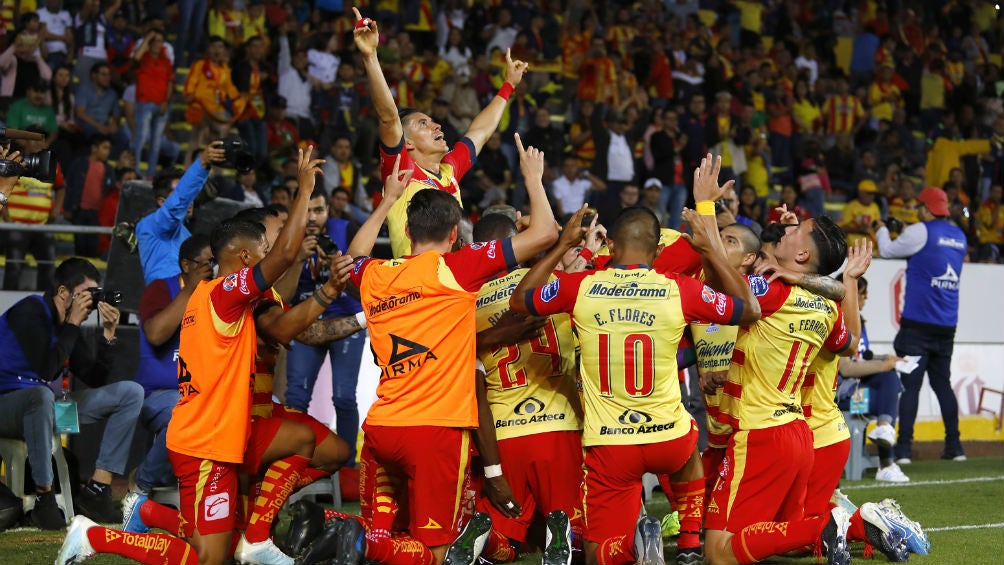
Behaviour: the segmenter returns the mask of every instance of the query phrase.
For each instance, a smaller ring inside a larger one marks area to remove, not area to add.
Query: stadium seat
[[[21,497],[23,501],[23,509],[26,513],[33,508],[35,501],[34,493],[25,494],[25,473],[27,458],[27,447],[25,441],[3,437],[0,441],[0,456],[5,464],[8,487],[17,496]],[[52,454],[59,483],[59,491],[56,495],[57,504],[62,508],[67,524],[73,519],[74,513],[72,498],[72,481],[66,459],[63,454],[63,449],[59,435],[53,435]]]
[[[865,434],[868,423],[868,419],[862,415],[842,412],[851,437],[850,452],[844,471],[844,479],[850,481],[861,480],[865,469],[879,468],[879,457],[866,455],[866,439]]]
[[[288,499],[286,503],[287,506],[302,498],[307,497],[317,503],[317,496],[330,495],[332,498],[332,504],[334,508],[342,508],[342,503],[341,490],[338,471],[326,479],[320,479],[293,493]]]

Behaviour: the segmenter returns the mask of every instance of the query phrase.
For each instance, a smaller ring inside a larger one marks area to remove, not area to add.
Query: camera
[[[339,248],[336,242],[335,242],[328,236],[324,234],[318,234],[316,238],[317,247],[326,255],[331,256],[338,252]]]
[[[122,302],[122,294],[120,291],[112,290],[107,290],[100,287],[93,287],[86,289],[92,296],[92,300],[95,305],[99,302],[103,302],[116,307]]]
[[[224,161],[221,166],[234,169],[241,175],[246,174],[255,168],[255,161],[253,156],[248,150],[247,145],[238,135],[231,135],[221,140],[225,154]]]
[[[51,150],[45,150],[37,153],[29,153],[21,156],[22,163],[7,159],[0,160],[0,177],[31,177],[46,182],[52,182],[55,178],[56,161]]]

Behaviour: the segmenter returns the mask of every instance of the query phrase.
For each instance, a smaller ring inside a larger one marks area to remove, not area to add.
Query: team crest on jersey
[[[766,295],[769,289],[769,282],[761,275],[754,275],[749,278],[748,283],[755,296],[760,297]]]
[[[702,297],[703,301],[710,304],[714,302],[716,296],[716,292],[706,285],[702,288]]]
[[[541,289],[540,294],[541,299],[544,303],[548,303],[557,297],[559,292],[560,280],[557,279],[547,284]]]
[[[225,278],[222,284],[224,291],[229,292],[233,290],[237,287],[238,276],[237,273],[232,273]]]
[[[485,242],[475,242],[470,244],[470,246],[469,246],[471,250],[475,251],[479,250],[485,246]]]
[[[355,275],[358,275],[361,269],[363,264],[370,258],[368,257],[361,257],[356,259],[354,264],[353,271]]]

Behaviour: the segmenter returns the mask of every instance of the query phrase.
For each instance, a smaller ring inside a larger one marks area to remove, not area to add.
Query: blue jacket
[[[138,222],[135,231],[145,283],[149,284],[155,280],[179,275],[181,271],[178,262],[181,243],[192,235],[184,224],[188,210],[202,189],[208,177],[209,171],[201,165],[201,160],[197,159],[182,176],[173,192],[165,200],[162,206]]]

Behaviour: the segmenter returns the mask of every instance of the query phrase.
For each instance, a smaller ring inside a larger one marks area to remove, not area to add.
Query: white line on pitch
[[[926,532],[938,532],[947,531],[964,530],[981,529],[1004,528],[1004,522],[1000,523],[993,523],[974,525],[964,525],[947,527],[927,528],[923,530]]]
[[[847,491],[877,488],[912,487],[918,486],[941,485],[959,484],[966,483],[999,481],[1004,480],[1004,476],[995,476],[993,477],[977,477],[961,479],[921,481],[902,483],[892,483],[886,482],[863,485],[852,485],[839,487],[841,491]]]

